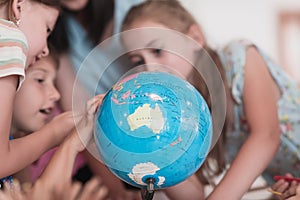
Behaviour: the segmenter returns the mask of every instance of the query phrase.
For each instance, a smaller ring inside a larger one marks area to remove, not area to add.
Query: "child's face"
[[[132,45],[139,43],[144,48],[131,51],[128,54],[129,59],[134,65],[149,64],[160,64],[169,67],[178,72],[184,77],[188,77],[193,67],[190,62],[194,62],[194,48],[183,40],[187,38],[181,37],[180,41],[176,40],[168,39],[168,35],[164,35],[169,33],[166,31],[160,35],[160,34],[153,33],[149,32],[144,32],[136,34],[132,36],[126,37],[128,36],[123,37],[123,43],[127,49],[132,49]],[[167,27],[162,24],[151,21],[137,21],[132,24],[129,28],[150,28],[148,27],[161,28],[165,30]],[[179,52],[185,52],[185,55],[177,54],[169,52],[177,50],[180,49]],[[169,36],[172,37],[172,34]],[[155,48],[151,47],[155,46]],[[166,50],[162,49],[168,49]]]
[[[44,4],[39,3],[30,1],[25,1],[21,7],[21,20],[19,26],[20,30],[24,33],[27,39],[29,48],[27,58],[26,66],[32,64],[42,57],[47,56],[49,52],[47,44],[47,38],[53,29],[57,19],[59,11],[53,7],[48,6]]]
[[[28,68],[26,72],[26,78],[16,96],[14,105],[13,118],[13,125],[14,129],[28,133],[35,131],[39,129],[49,121],[50,121],[53,116],[53,112],[55,107],[55,103],[60,99],[60,95],[57,90],[55,86],[56,72],[56,68],[53,61],[48,57],[39,60],[33,65]]]

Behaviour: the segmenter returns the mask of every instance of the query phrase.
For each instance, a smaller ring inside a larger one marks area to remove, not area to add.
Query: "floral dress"
[[[269,71],[281,92],[281,96],[277,103],[278,111],[278,118],[280,122],[281,141],[279,149],[276,155],[263,174],[268,183],[273,183],[272,177],[275,175],[283,175],[288,172],[292,173],[295,177],[300,177],[300,89],[299,84],[288,76],[281,67],[277,65],[260,49],[256,47],[265,61]],[[231,94],[235,102],[234,109],[235,118],[234,125],[234,131],[227,136],[226,156],[228,161],[232,161],[243,144],[248,137],[249,131],[244,113],[243,100],[244,68],[246,60],[246,50],[249,47],[254,45],[248,41],[241,40],[237,41],[233,41],[223,48],[217,51],[226,72],[226,76],[229,86]]]

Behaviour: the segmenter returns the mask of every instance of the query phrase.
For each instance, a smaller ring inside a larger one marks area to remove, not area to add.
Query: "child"
[[[131,9],[124,21],[122,30],[127,30],[138,28],[137,30],[148,27],[154,27],[158,30],[174,30],[184,34],[198,43],[198,48],[194,45],[188,46],[191,40],[182,45],[176,48],[185,48],[185,53],[195,60],[193,64],[201,66],[206,72],[210,66],[203,65],[200,55],[205,49],[215,62],[220,74],[226,74],[222,77],[227,95],[227,122],[234,117],[234,124],[233,131],[227,134],[227,143],[225,147],[227,159],[232,163],[224,177],[207,199],[241,199],[242,195],[248,190],[255,179],[268,167],[265,174],[269,177],[292,170],[300,174],[299,155],[300,137],[296,135],[296,131],[300,126],[300,92],[295,83],[257,47],[249,42],[237,41],[231,43],[223,49],[215,51],[208,47],[203,34],[199,26],[190,14],[182,7],[178,1],[172,0],[159,1],[149,0],[144,3]],[[171,44],[160,38],[158,34],[152,34],[146,31],[131,38],[123,36],[123,42],[128,49],[139,40],[148,45],[143,49],[129,51],[129,57],[133,63],[142,64],[157,63],[172,67],[189,76],[195,73],[188,73],[187,69],[193,70],[191,64],[176,55],[163,50]],[[180,41],[171,41],[172,45],[181,44]],[[280,141],[281,141],[280,151],[276,154]],[[174,48],[166,50],[175,52]],[[201,85],[194,84],[197,89]]]
[[[0,22],[1,36],[0,40],[1,60],[0,70],[1,74],[0,83],[0,89],[2,96],[0,106],[1,113],[0,118],[0,163],[2,163],[0,167],[0,177],[3,178],[20,170],[37,159],[45,151],[61,142],[74,125],[72,114],[71,112],[62,114],[56,118],[40,130],[26,137],[10,141],[9,138],[14,98],[15,98],[16,90],[20,86],[24,76],[24,69],[44,56],[48,55],[47,38],[54,26],[58,15],[59,0],[48,0],[44,1],[36,0],[3,0],[0,5],[1,7],[1,24]],[[46,113],[50,110],[45,110],[41,111]],[[34,25],[34,31],[31,29]],[[12,181],[9,177],[7,180]]]
[[[60,95],[55,86],[56,73],[58,66],[58,61],[53,54],[50,54],[46,57],[42,58],[32,65],[26,70],[26,78],[22,86],[15,96],[15,100],[14,104],[12,121],[11,134],[14,138],[18,138],[23,137],[35,131],[37,131],[41,128],[52,119],[57,101],[60,99]]]
[[[90,181],[81,189],[81,185],[77,183],[72,183],[71,174],[73,165],[77,154],[83,150],[91,138],[95,113],[102,101],[103,95],[98,95],[88,101],[86,115],[80,120],[75,129],[74,127],[69,135],[59,147],[49,164],[42,175],[34,185],[21,188],[17,181],[13,190],[5,188],[3,192],[0,191],[0,199],[14,199],[23,200],[28,199],[32,200],[41,199],[82,199],[82,200],[89,199],[98,199],[100,200],[105,198],[107,194],[107,189],[101,185],[101,181],[99,179],[95,178]]]
[[[98,73],[105,70],[104,61],[108,59],[104,49],[99,49],[99,53],[97,58],[91,62],[83,73],[77,73],[79,79],[82,84],[82,89],[79,93],[74,92],[73,88],[75,84],[76,73],[80,68],[86,56],[102,41],[109,37],[114,33],[119,32],[121,23],[127,10],[133,5],[144,0],[83,0],[61,0],[62,6],[62,14],[60,15],[55,28],[49,39],[54,45],[58,51],[61,51],[60,61],[62,67],[59,67],[57,82],[57,86],[61,94],[60,107],[63,111],[70,110],[75,102],[84,106],[85,99],[89,98],[89,94],[93,95],[95,93],[93,86],[98,83]],[[89,174],[99,174],[109,189],[111,198],[123,198],[131,195],[133,192],[135,196],[141,197],[139,191],[129,190],[124,183],[114,176],[105,166],[86,151],[79,155],[76,166],[80,164],[82,168],[78,170],[74,177],[79,180],[83,181],[87,180]],[[106,71],[103,82],[98,85],[96,93],[103,93],[115,83],[123,73],[127,70],[123,64],[121,68],[116,66],[111,70]]]
[[[60,95],[55,87],[56,73],[58,69],[58,59],[56,54],[52,53],[47,56],[40,59],[29,67],[26,71],[26,78],[22,85],[22,86],[15,96],[15,100],[13,108],[13,113],[11,131],[11,136],[15,139],[23,137],[32,133],[39,130],[54,117],[56,104],[59,99],[60,99]],[[22,182],[30,182],[30,172],[28,171],[30,168],[26,169],[13,176]]]

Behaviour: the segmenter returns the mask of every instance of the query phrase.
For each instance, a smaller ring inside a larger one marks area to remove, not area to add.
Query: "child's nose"
[[[49,50],[47,44],[44,49],[42,51],[37,57],[38,59],[36,60],[42,59],[40,58],[45,57],[49,55]]]
[[[57,89],[53,86],[51,89],[50,94],[50,96],[51,100],[56,101],[58,101],[59,100],[61,96]]]
[[[45,57],[49,55],[49,50],[48,45],[46,45],[42,52],[42,56]]]
[[[157,63],[155,64],[160,64],[159,60],[155,58],[152,56],[144,56],[144,63],[147,64],[147,65]]]

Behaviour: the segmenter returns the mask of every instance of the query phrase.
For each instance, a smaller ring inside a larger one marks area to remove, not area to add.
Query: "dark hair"
[[[187,33],[189,28],[193,25],[197,23],[193,16],[181,5],[179,1],[175,0],[165,0],[161,1],[153,0],[148,0],[143,3],[131,8],[123,22],[122,31],[130,29],[132,24],[137,21],[144,20],[151,20],[162,24],[166,26],[171,29],[178,31],[182,33]],[[225,168],[224,146],[226,139],[226,133],[232,125],[232,119],[231,112],[227,112],[224,126],[220,137],[212,150],[208,155],[206,160],[196,174],[202,183],[206,184],[210,182],[210,178],[221,173]],[[219,57],[216,52],[209,47],[204,40],[203,48],[214,62],[217,68],[220,73],[225,86],[226,93],[227,97],[227,108],[231,110],[229,91],[226,82],[225,72]],[[211,104],[210,95],[207,87],[203,78],[199,75],[197,78],[197,82],[191,82],[195,87],[202,95],[206,101],[211,110]],[[212,166],[209,161],[210,158],[216,161],[217,166]],[[206,172],[204,175],[204,171]]]
[[[30,0],[33,1],[44,4],[51,7],[56,7],[54,8],[60,9],[61,3],[61,1],[59,0]]]
[[[51,35],[50,34],[49,42],[53,44],[59,53],[65,52],[69,50],[70,44],[69,46],[69,41],[68,34],[66,28],[65,13],[73,15],[79,18],[80,22],[87,32],[89,37],[95,46],[100,42],[100,39],[104,32],[105,28],[108,24],[113,18],[114,10],[114,0],[89,0],[85,8],[79,11],[71,11],[66,8],[62,7],[63,12],[61,14],[58,18],[56,25]]]
[[[48,45],[49,49],[49,53],[48,57],[51,57],[52,60],[57,70],[58,70],[58,69],[60,65],[59,55],[55,48],[54,48],[52,44],[50,44]]]

